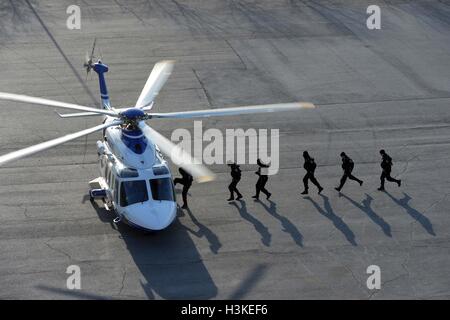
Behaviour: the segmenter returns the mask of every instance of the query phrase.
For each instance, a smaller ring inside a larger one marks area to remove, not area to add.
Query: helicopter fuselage
[[[103,136],[103,141],[97,141],[97,148],[99,160],[100,177],[90,182],[91,188],[99,188],[104,191],[105,206],[109,209],[113,209],[121,220],[132,226],[147,230],[161,230],[169,226],[176,217],[177,207],[172,178],[169,166],[157,147],[149,138],[145,136],[139,128],[129,123],[119,126],[115,126],[105,129]],[[106,117],[105,123],[115,119]]]

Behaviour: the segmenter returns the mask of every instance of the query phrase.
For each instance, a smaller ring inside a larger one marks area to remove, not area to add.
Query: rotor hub
[[[140,109],[136,108],[131,108],[120,113],[121,118],[125,121],[130,122],[135,122],[146,119],[146,115],[144,111]]]

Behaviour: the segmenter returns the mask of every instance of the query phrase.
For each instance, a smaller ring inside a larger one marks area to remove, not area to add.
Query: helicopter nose
[[[172,201],[146,201],[148,202],[134,204],[127,207],[124,214],[126,219],[133,224],[148,230],[161,230],[165,228],[172,223],[176,216],[176,209],[177,211],[176,203]]]

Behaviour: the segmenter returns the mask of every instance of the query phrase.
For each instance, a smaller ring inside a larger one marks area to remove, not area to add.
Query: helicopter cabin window
[[[152,193],[152,196],[154,200],[158,200],[175,201],[175,197],[174,192],[172,181],[170,178],[162,178],[158,179],[153,179],[149,180]]]
[[[109,184],[109,177],[110,169],[108,165],[106,163],[105,174],[105,178],[104,178],[107,184]]]
[[[111,173],[110,186],[109,184],[111,190],[112,188],[113,190],[115,183],[115,176],[111,171]]]
[[[125,207],[136,203],[148,201],[148,193],[146,184],[146,180],[133,180],[129,181],[122,181],[120,188],[120,206]]]
[[[117,179],[115,180],[114,191],[114,200],[115,204],[118,204],[119,192],[119,180]]]
[[[113,174],[111,168],[109,168],[109,173],[107,177],[108,184],[111,188],[112,186],[112,180]]]

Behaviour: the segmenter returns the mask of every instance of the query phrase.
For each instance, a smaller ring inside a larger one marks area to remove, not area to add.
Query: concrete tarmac
[[[157,98],[154,111],[163,112],[309,100],[319,107],[314,110],[203,120],[203,128],[279,129],[280,171],[269,179],[267,187],[273,194],[271,201],[253,202],[256,166],[244,165],[242,181],[238,186],[245,199],[228,204],[229,167],[222,165],[211,165],[218,179],[208,184],[194,184],[189,193],[190,210],[180,212],[174,224],[163,232],[149,234],[112,222],[114,215],[90,203],[87,196],[88,181],[98,176],[95,142],[102,136],[98,133],[0,167],[0,299],[440,299],[450,299],[450,163],[450,1],[381,1],[381,30],[368,30],[366,9],[374,1],[356,0],[276,1],[112,0],[22,0],[0,2],[0,91],[10,92],[93,106],[99,106],[98,84],[95,74],[87,79],[81,64],[95,37],[104,62],[111,68],[106,77],[113,106],[133,106],[155,62],[166,58],[178,61],[172,75]],[[0,155],[99,124],[101,118],[61,119],[49,108],[1,101],[0,106]],[[302,150],[308,150],[318,164],[316,176],[325,189],[321,196],[312,185],[310,196],[301,196],[303,171]],[[383,147],[394,159],[393,175],[403,180],[402,188],[387,183],[387,193],[379,192],[380,158],[378,151]],[[349,180],[340,195],[334,190],[342,174],[339,152],[344,151],[356,161],[354,174],[365,181],[362,187]],[[194,129],[192,120],[156,120],[148,122],[167,137],[177,128]],[[74,3],[81,7],[81,30],[68,30],[66,8]],[[68,290],[66,268],[72,264],[81,267],[81,290]],[[381,290],[369,290],[366,284],[370,264],[381,268]]]

